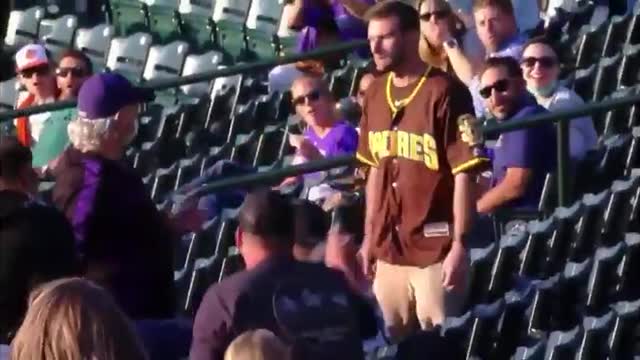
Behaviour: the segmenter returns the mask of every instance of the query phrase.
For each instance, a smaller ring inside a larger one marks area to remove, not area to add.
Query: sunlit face
[[[421,35],[426,38],[429,44],[436,47],[440,47],[449,37],[451,33],[451,13],[448,9],[440,8],[432,1],[424,1],[420,7],[420,25]]]
[[[514,78],[510,76],[506,68],[500,66],[487,69],[482,75],[480,81],[480,94],[484,99],[486,107],[493,116],[499,120],[504,120],[509,117],[513,113],[524,90],[523,80]]]
[[[388,17],[390,18],[370,19],[368,26],[368,37],[370,48],[377,71],[384,72],[390,71],[402,62],[402,58],[404,49],[404,41],[403,34],[399,25],[398,19],[394,17]]]
[[[560,70],[557,56],[553,49],[545,44],[536,43],[529,46],[524,50],[521,65],[524,78],[528,86],[536,88],[541,88],[554,83],[558,78]]]
[[[50,66],[45,64],[25,69],[19,72],[18,77],[21,82],[29,93],[35,95],[40,100],[45,100],[55,95],[55,87],[56,89],[55,79],[53,72]]]
[[[477,9],[473,13],[478,36],[488,53],[496,52],[505,41],[515,34],[515,21],[511,15],[505,13],[498,8],[493,6],[489,6]]]
[[[70,56],[62,58],[56,70],[56,76],[58,89],[61,91],[61,97],[68,98],[73,98],[77,97],[79,90],[81,86],[90,74],[85,62],[76,58]]]
[[[294,83],[292,87],[291,92],[293,104],[297,113],[308,126],[331,126],[333,119],[334,103],[324,87],[320,85],[318,81],[308,78],[304,78]]]

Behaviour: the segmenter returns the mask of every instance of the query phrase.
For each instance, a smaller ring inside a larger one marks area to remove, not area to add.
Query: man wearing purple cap
[[[72,146],[65,151],[55,172],[56,182],[53,193],[53,201],[66,215],[73,227],[86,276],[110,290],[127,314],[134,319],[171,317],[174,310],[174,300],[172,256],[172,227],[151,200],[139,176],[120,161],[126,148],[136,135],[139,103],[151,100],[153,96],[150,91],[134,87],[121,75],[104,73],[90,77],[83,85],[78,95],[78,117],[70,122],[68,127],[69,139]]]

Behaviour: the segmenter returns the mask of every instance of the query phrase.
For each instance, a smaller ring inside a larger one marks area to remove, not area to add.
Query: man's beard
[[[402,54],[398,53],[391,56],[391,61],[387,64],[378,69],[378,71],[383,72],[388,72],[393,71],[403,62],[403,58]]]

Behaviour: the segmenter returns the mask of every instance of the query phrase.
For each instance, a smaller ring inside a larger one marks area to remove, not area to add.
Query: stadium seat
[[[596,125],[602,126],[599,132],[605,136],[610,136],[616,134],[629,133],[634,126],[640,125],[640,108],[635,104],[627,107],[614,109],[610,111],[605,115],[604,122]],[[632,87],[622,88],[615,91],[607,98],[609,99],[617,99],[637,94],[638,92],[638,86],[634,86]]]
[[[613,311],[608,311],[607,313],[599,317],[588,316],[583,319],[582,328],[582,338],[580,341],[580,345],[577,351],[575,359],[579,360],[596,359],[602,359],[607,358],[608,353],[607,348],[607,341],[608,336],[611,332],[614,321],[614,315]]]
[[[15,107],[18,96],[19,83],[15,77],[6,81],[0,82],[0,110],[10,110]]]
[[[629,358],[633,358],[633,356],[638,354],[637,347],[637,325],[640,320],[640,299],[629,302],[618,302],[610,306],[614,309],[615,317],[613,329],[608,340],[608,352],[612,358],[620,359]]]
[[[176,180],[176,185],[175,190],[186,184],[194,179],[200,175],[201,167],[203,157],[201,154],[197,154],[192,157],[180,160],[178,164],[178,170]]]
[[[51,54],[54,59],[58,59],[61,52],[72,46],[75,33],[78,23],[77,17],[73,15],[66,15],[56,19],[43,19],[40,23],[39,32],[39,36],[42,41]]]
[[[277,52],[277,41],[275,38],[280,20],[283,10],[283,0],[253,0],[251,4],[246,22],[246,33],[248,49],[252,56],[259,58],[272,58],[276,56]]]
[[[504,309],[499,323],[496,329],[496,335],[495,348],[492,359],[510,359],[516,352],[516,350],[522,339],[526,339],[526,317],[525,312],[530,306],[532,302],[534,293],[532,285],[517,288],[506,293],[504,299]]]
[[[476,304],[483,303],[489,301],[489,297],[488,290],[490,283],[492,266],[496,257],[497,251],[497,245],[493,243],[483,248],[474,248],[470,249],[470,266],[469,277],[470,287],[466,303],[467,307]]]
[[[478,304],[471,310],[459,317],[445,319],[442,329],[442,335],[451,341],[451,343],[457,345],[457,353],[454,358],[477,358],[486,359],[491,358],[493,341],[495,337],[495,330],[497,326],[504,307],[504,301],[502,299],[490,304]]]
[[[577,93],[586,101],[590,101],[593,96],[593,86],[597,70],[597,64],[591,64],[588,68],[584,69],[580,69],[576,70],[575,74],[575,78],[572,86],[576,93]]]
[[[228,61],[235,61],[244,55],[246,51],[245,36],[245,23],[251,2],[251,0],[217,0],[214,8],[213,19],[216,25],[217,43],[225,53]]]
[[[184,311],[195,316],[195,311],[199,308],[202,298],[209,286],[216,282],[219,278],[220,270],[223,262],[223,258],[214,256],[209,258],[199,258],[195,260],[190,282],[185,298]]]
[[[590,273],[587,303],[587,307],[590,314],[598,314],[605,310],[610,304],[616,300],[620,276],[617,271],[623,258],[624,252],[623,242],[616,245],[611,247],[601,247],[597,249],[594,258],[594,262],[591,274]]]
[[[581,28],[576,43],[576,49],[572,52],[576,54],[575,65],[576,68],[584,68],[590,64],[598,61],[601,56],[600,51],[603,47],[605,41],[607,28],[606,27],[607,23],[604,23],[597,27],[587,24]]]
[[[534,290],[535,294],[531,306],[527,309],[526,313],[528,317],[526,321],[527,327],[526,331],[529,336],[535,338],[544,338],[553,330],[551,321],[552,307],[555,301],[560,301],[555,294],[560,285],[560,273],[541,281],[539,280],[534,282]]]
[[[640,234],[636,233],[625,233],[624,243],[625,251],[620,272],[619,295],[622,300],[631,301],[636,299],[640,299],[640,289],[636,286],[634,278],[640,269]]]
[[[147,14],[147,7],[144,2],[137,0],[109,0],[110,10],[110,24],[114,26],[115,34],[120,37],[124,37],[141,32],[148,32],[149,30]]]
[[[256,157],[253,166],[268,166],[272,165],[282,157],[287,140],[286,131],[282,125],[267,125],[259,138],[256,148]]]
[[[204,4],[198,4],[194,1],[182,0],[179,9],[180,17],[182,21],[182,33],[189,41],[193,48],[199,51],[206,51],[217,46],[215,33],[216,29],[215,24],[212,18],[213,12],[213,6],[215,6],[215,1],[200,1],[207,2],[208,6]]]
[[[525,248],[521,256],[521,262],[518,275],[529,278],[544,278],[548,275],[547,270],[547,245],[555,229],[555,219],[551,217],[542,221],[534,220],[528,223],[528,231],[529,234]]]
[[[25,45],[37,41],[39,30],[39,23],[46,13],[42,7],[37,6],[24,10],[15,10],[10,13],[4,41],[5,45],[11,49],[16,50]]]
[[[227,255],[222,262],[221,267],[220,273],[218,281],[222,281],[226,277],[231,275],[244,269],[245,267],[244,261],[237,248],[232,246],[229,250]]]
[[[634,45],[636,44],[640,44],[640,3],[636,2],[631,15],[632,15],[627,28],[625,40],[624,44],[630,44]]]
[[[149,24],[149,29],[156,43],[166,43],[177,40],[181,37],[181,19],[178,11],[179,5],[179,0],[143,0],[146,4]]]
[[[236,162],[240,164],[251,166],[254,164],[256,155],[256,150],[260,136],[260,130],[255,130],[248,134],[240,134],[236,135],[233,149],[229,160]]]
[[[628,28],[631,17],[631,15],[616,15],[611,18],[608,23],[601,55],[603,57],[609,57],[622,50],[623,45],[625,42],[626,33]]]
[[[595,102],[600,101],[606,96],[615,91],[616,87],[617,74],[619,73],[622,56],[618,54],[608,58],[603,58],[598,62],[596,74],[594,80],[591,101]]]
[[[220,224],[217,230],[215,245],[215,251],[214,255],[219,256],[224,256],[228,253],[228,249],[235,244],[235,232],[237,225],[237,221],[238,209],[223,209],[222,213],[220,216],[221,219]]]
[[[592,258],[588,258],[581,262],[567,262],[561,274],[559,285],[553,292],[555,299],[549,306],[550,312],[548,316],[550,323],[552,329],[566,331],[580,325],[581,319],[586,309],[588,289],[588,282],[593,266]]]
[[[579,327],[575,327],[574,329],[566,331],[554,331],[550,334],[545,353],[544,360],[552,360],[573,359],[577,351],[581,337],[581,331]]]
[[[216,132],[210,127],[217,126],[219,133],[225,132],[226,141],[230,141],[229,134],[229,123],[231,114],[235,113],[238,97],[242,84],[243,76],[239,74],[234,76],[215,78],[210,95],[211,99],[207,116],[202,123],[204,128],[211,129],[212,132]]]
[[[223,60],[221,52],[214,51],[210,51],[203,54],[190,54],[186,57],[181,75],[186,76],[216,70]],[[182,86],[180,89],[183,94],[189,97],[198,99],[208,95],[211,86],[210,82],[202,82]]]
[[[189,50],[189,45],[183,41],[175,41],[166,45],[155,45],[150,48],[143,75],[143,81],[151,81],[159,79],[175,78],[179,77]],[[177,100],[177,89],[160,90],[155,92],[156,96],[155,102],[163,104],[167,107],[167,112],[175,112],[175,109],[169,109],[169,107],[175,104]]]
[[[168,168],[161,168],[156,170],[155,178],[154,178],[151,190],[151,198],[156,202],[163,201],[169,191],[173,190],[175,187],[178,168],[177,164],[175,164]]]
[[[600,243],[606,246],[611,246],[623,241],[624,235],[627,231],[629,222],[632,204],[632,198],[635,194],[640,182],[640,178],[634,177],[626,180],[614,180],[611,186],[611,195],[608,203],[606,207],[604,223],[602,229],[602,237]]]
[[[638,76],[638,71],[640,71],[640,44],[634,46],[630,45],[625,45],[622,52],[623,55],[617,77],[617,87],[631,87],[638,84],[640,79]]]
[[[535,360],[544,359],[546,348],[546,341],[542,340],[533,340],[528,344],[517,347],[516,352],[513,358],[515,360]]]
[[[624,175],[625,171],[626,158],[628,154],[632,142],[632,138],[631,134],[622,134],[603,139],[605,149],[603,157],[598,165],[592,181],[597,187],[597,192],[609,186],[615,179],[619,179]]]
[[[74,47],[87,55],[92,63],[94,72],[101,72],[106,66],[106,60],[109,49],[114,33],[113,27],[105,24],[102,24],[90,29],[77,29]]]
[[[139,83],[142,77],[143,71],[146,63],[149,50],[152,44],[152,40],[150,35],[146,33],[137,33],[125,38],[116,38],[112,39],[106,63],[107,68],[111,71],[120,73],[134,83]]]

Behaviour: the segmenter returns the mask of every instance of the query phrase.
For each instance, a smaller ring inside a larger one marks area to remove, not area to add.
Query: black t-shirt
[[[75,240],[71,226],[63,214],[54,208],[31,200],[23,193],[8,191],[0,191],[0,343],[7,343],[19,325],[26,310],[29,293],[32,289],[42,283],[59,278],[77,274],[78,264],[75,247]]]

